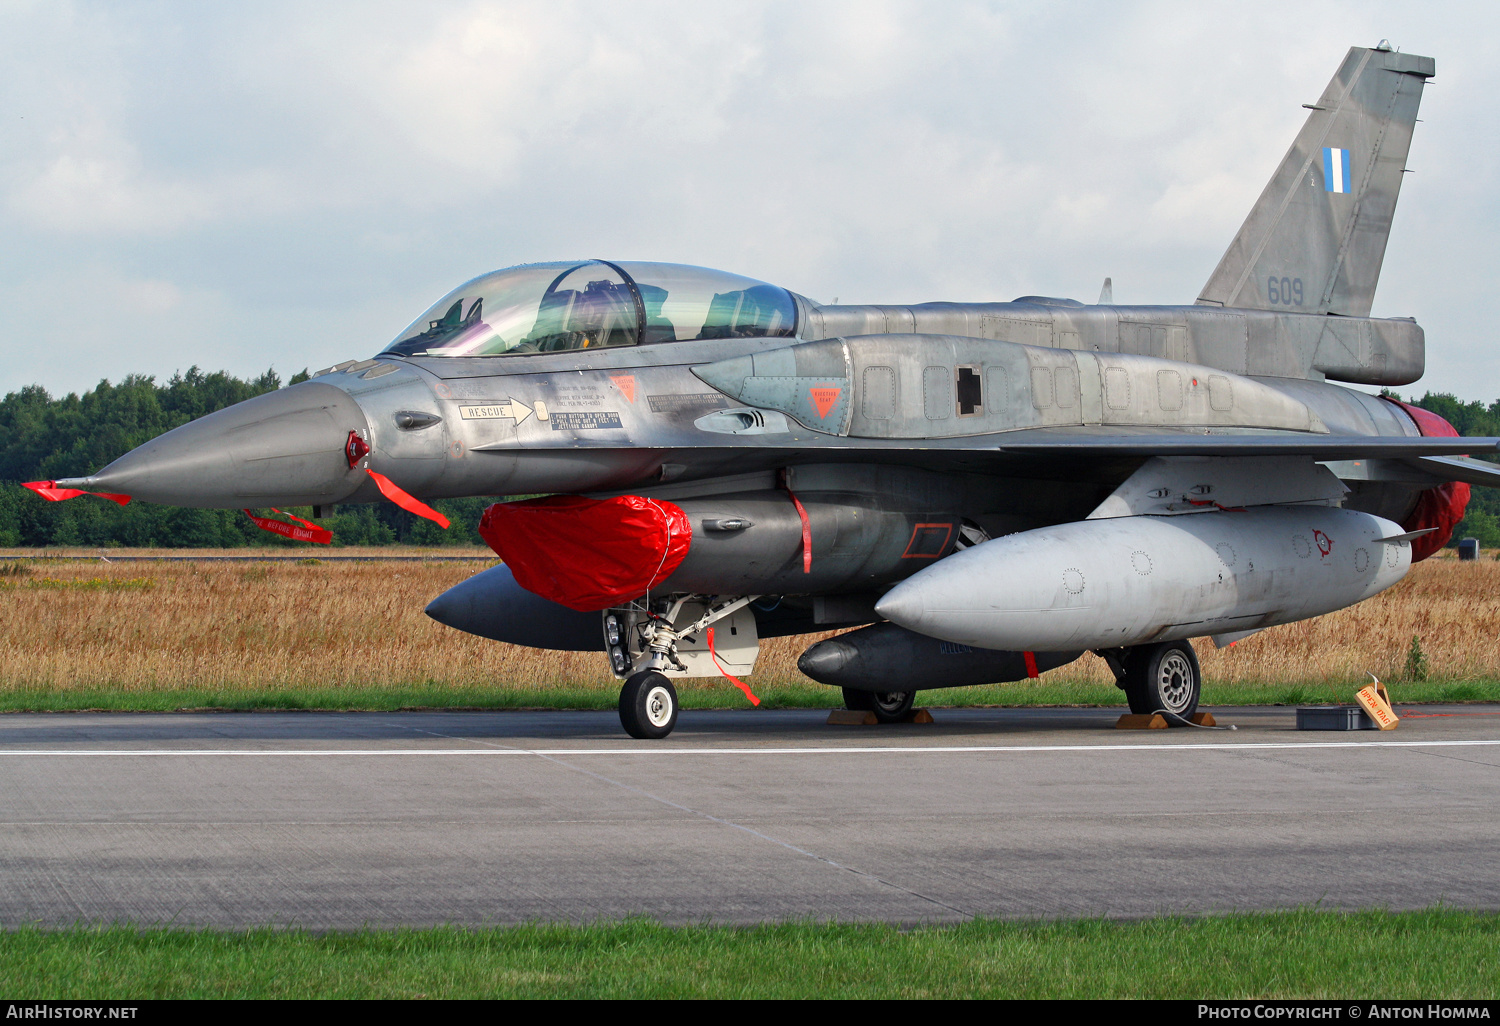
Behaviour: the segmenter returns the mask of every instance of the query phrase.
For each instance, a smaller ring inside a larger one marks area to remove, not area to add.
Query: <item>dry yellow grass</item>
[[[8,561],[0,557],[0,692],[102,690],[131,692],[196,689],[251,691],[346,687],[380,689],[417,686],[440,689],[508,688],[535,691],[616,687],[598,654],[540,653],[465,635],[431,621],[421,611],[429,599],[489,564],[452,562],[258,563]],[[1286,685],[1358,682],[1366,669],[1399,680],[1413,635],[1420,637],[1434,681],[1500,681],[1500,563],[1489,558],[1468,564],[1444,557],[1417,565],[1405,581],[1369,602],[1312,621],[1271,629],[1222,652],[1198,643],[1209,684]],[[796,658],[815,636],[766,641],[753,682],[763,686],[797,681]],[[1108,683],[1107,672],[1098,658],[1088,657],[1043,679],[1050,683]]]

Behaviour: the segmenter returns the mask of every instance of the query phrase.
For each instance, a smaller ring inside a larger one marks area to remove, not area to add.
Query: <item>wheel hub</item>
[[[671,718],[672,704],[671,697],[664,688],[658,686],[652,688],[648,693],[645,704],[646,717],[652,725],[659,728],[665,726]]]
[[[1179,714],[1191,701],[1193,672],[1187,659],[1181,652],[1175,650],[1165,654],[1160,663],[1158,673],[1158,692],[1167,711]]]

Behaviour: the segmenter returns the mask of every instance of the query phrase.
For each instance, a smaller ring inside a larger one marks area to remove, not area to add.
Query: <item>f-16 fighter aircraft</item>
[[[1462,455],[1500,449],[1500,439],[1462,438],[1435,414],[1333,383],[1399,387],[1423,375],[1425,334],[1412,319],[1369,316],[1421,94],[1435,61],[1381,47],[1351,49],[1194,304],[1131,306],[1032,295],[1009,302],[833,306],[739,275],[665,263],[582,260],[523,265],[480,276],[444,296],[380,353],[191,422],[137,448],[89,478],[37,484],[54,498],[87,490],[194,508],[313,505],[315,519],[337,504],[396,500],[420,512],[441,496],[545,494],[488,508],[479,531],[505,562],[436,597],[427,614],[459,630],[545,650],[598,650],[621,681],[621,724],[635,738],[664,738],[678,718],[676,678],[751,674],[760,638],[862,627],[809,647],[798,664],[809,677],[842,689],[845,704],[891,722],[909,713],[916,690],[1025,679],[1095,651],[1110,664],[1134,711],[1185,720],[1199,703],[1200,670],[1188,638],[1226,642],[1354,604],[1388,588],[1449,540],[1474,485],[1500,486],[1500,467]]]

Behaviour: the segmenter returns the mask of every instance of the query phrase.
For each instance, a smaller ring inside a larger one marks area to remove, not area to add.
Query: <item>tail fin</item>
[[[1352,47],[1288,152],[1202,291],[1198,304],[1369,317],[1423,87],[1436,68],[1432,58],[1394,52],[1384,43],[1377,49]]]

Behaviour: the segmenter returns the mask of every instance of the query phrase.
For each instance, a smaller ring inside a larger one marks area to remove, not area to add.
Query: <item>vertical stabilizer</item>
[[[1198,298],[1202,305],[1369,317],[1424,83],[1434,72],[1434,59],[1391,51],[1383,45],[1377,49],[1352,47]]]

